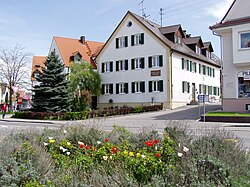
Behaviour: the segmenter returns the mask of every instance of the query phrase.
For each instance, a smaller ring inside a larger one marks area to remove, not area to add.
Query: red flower
[[[96,147],[91,148],[94,150],[92,151],[96,151]]]
[[[154,146],[153,145],[153,143],[150,139],[150,141],[146,142],[143,143],[150,147]]]
[[[79,144],[80,148],[84,148],[84,144]]]
[[[105,138],[105,142],[108,142],[109,141],[108,138]]]
[[[154,139],[154,144],[156,144],[160,141],[156,139],[155,141]]]
[[[158,158],[162,155],[160,153],[156,153],[155,157],[156,155],[156,158]]]
[[[119,151],[118,150],[116,147],[112,147],[112,153],[115,154]]]
[[[90,146],[88,145],[84,148],[86,148],[86,150],[90,149]]]

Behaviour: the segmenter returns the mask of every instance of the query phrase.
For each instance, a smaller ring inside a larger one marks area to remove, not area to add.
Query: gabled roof
[[[191,44],[196,44],[201,43],[202,47],[204,47],[201,37],[202,36],[199,36],[195,37],[183,38],[184,43],[188,45]]]
[[[172,50],[186,55],[206,62],[213,65],[218,66],[220,66],[218,64],[211,60],[205,57],[198,54],[193,51],[186,45],[185,44],[181,45],[175,44],[164,36],[161,31],[161,26],[151,21],[144,18],[129,11],[128,11],[116,28],[111,35],[107,41],[104,46],[101,50],[98,55],[100,55],[105,48],[107,44],[111,39],[121,25],[124,19],[129,15],[136,19],[139,23],[141,23],[144,28],[145,28],[159,39],[164,44]],[[172,30],[176,29],[176,27],[173,27]]]
[[[180,33],[181,31],[182,37],[186,37],[185,36],[182,29],[180,24],[176,25],[175,25],[163,27],[159,28],[162,34],[165,35],[163,34],[176,33],[179,29]]]
[[[213,52],[214,52],[211,42],[204,42],[203,45],[204,43],[204,47],[201,49],[209,49],[210,48],[212,53]]]
[[[226,18],[227,17],[229,13],[232,9],[236,2],[236,0],[234,0],[234,1],[231,5],[224,17],[222,18],[221,23],[223,23]]]
[[[42,68],[45,67],[44,61],[45,62],[47,57],[45,56],[33,56],[32,63],[32,71],[31,80],[35,80],[34,76],[34,72],[37,71],[41,72],[40,73],[42,72]]]
[[[62,37],[53,37],[54,40],[57,46],[61,56],[64,62],[65,66],[69,67],[71,62],[70,58],[73,54],[76,51],[80,53],[82,57],[82,60],[89,61],[87,62],[91,63],[94,68],[96,68],[96,64],[93,62],[92,57],[97,48],[104,45],[105,44],[101,42],[89,41],[85,41],[84,45],[79,39],[66,38]]]

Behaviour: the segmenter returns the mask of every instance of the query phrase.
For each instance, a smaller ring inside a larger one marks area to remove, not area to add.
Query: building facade
[[[102,94],[99,98],[98,103],[99,108],[129,105],[128,106],[163,104],[164,108],[174,108],[192,103],[196,103],[198,94],[204,94],[209,95],[211,101],[219,101],[220,97],[220,65],[211,58],[213,50],[211,43],[207,42],[203,43],[201,37],[192,37],[182,30],[181,25],[177,25],[166,27],[162,27],[150,21],[130,12],[128,12],[117,27],[99,53],[96,59],[98,72],[100,73],[102,80]]]
[[[221,37],[222,56],[223,62],[223,98],[222,102],[224,111],[233,111],[244,112],[250,110],[250,12],[249,10],[250,4],[249,0],[235,0],[221,22],[210,27],[215,33]]]

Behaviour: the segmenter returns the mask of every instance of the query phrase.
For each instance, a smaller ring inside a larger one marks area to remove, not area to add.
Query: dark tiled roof
[[[177,25],[176,25],[164,27],[159,28],[162,34],[174,33],[182,26],[179,24]]]
[[[250,23],[250,17],[245,17],[247,18],[242,18],[229,21],[223,23],[223,22],[218,23],[212,26],[210,26],[210,28],[211,30],[219,28],[227,27],[237,25],[243,24]]]

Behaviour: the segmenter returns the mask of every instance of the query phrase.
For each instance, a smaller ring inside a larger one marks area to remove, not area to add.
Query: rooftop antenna
[[[162,28],[163,22],[163,15],[165,15],[164,11],[163,13],[164,9],[162,8],[160,8],[160,10],[159,15],[160,13],[161,26]]]
[[[142,17],[146,19],[146,18],[150,16],[151,15],[147,15],[145,12],[146,8],[144,8],[144,0],[143,0],[139,3],[139,7],[140,5],[141,7],[140,11],[141,10]]]

